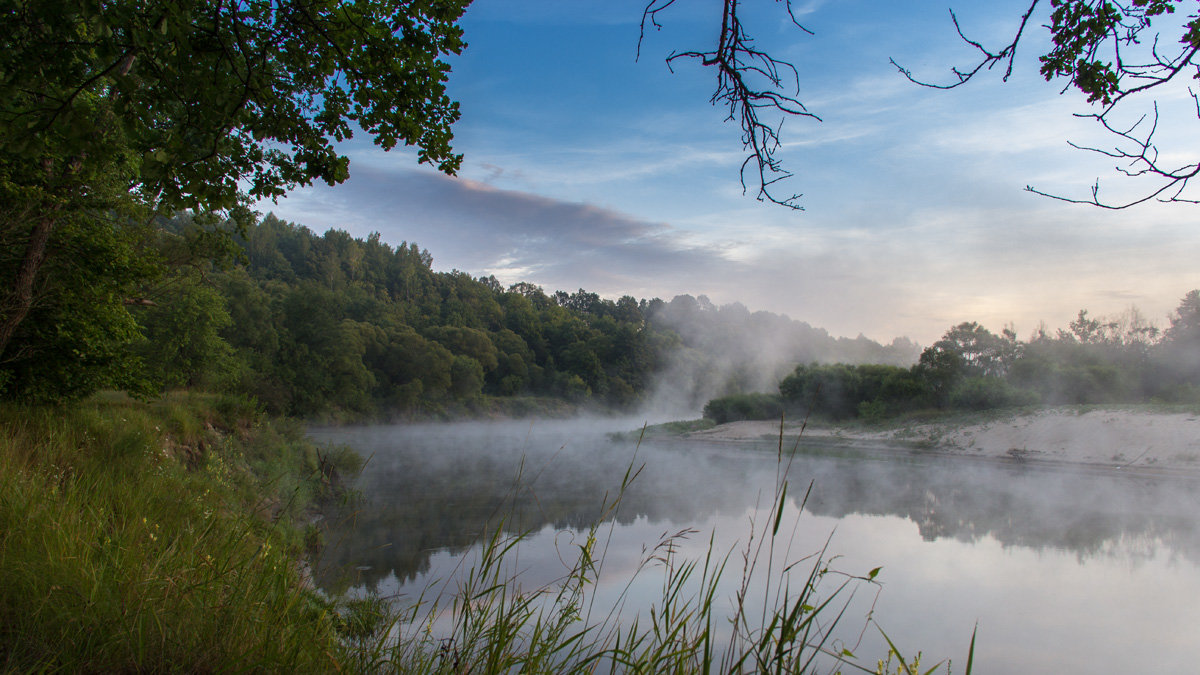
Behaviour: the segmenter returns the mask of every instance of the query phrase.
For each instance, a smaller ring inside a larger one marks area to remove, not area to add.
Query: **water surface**
[[[907,651],[923,651],[927,665],[947,656],[963,664],[973,628],[978,624],[977,671],[981,673],[1076,672],[1193,672],[1200,643],[1200,488],[1193,479],[983,462],[889,450],[833,456],[802,449],[790,466],[784,531],[791,550],[776,552],[779,560],[796,561],[827,546],[838,570],[860,575],[880,566],[880,588],[859,588],[840,636],[862,656],[883,653],[877,629],[864,625],[868,613]],[[606,419],[598,422],[473,423],[373,427],[314,431],[319,440],[347,443],[371,458],[357,485],[364,497],[352,516],[331,521],[319,582],[329,590],[370,589],[405,602],[442,583],[452,587],[483,532],[495,527],[528,534],[515,563],[527,588],[551,583],[560,576],[578,538],[611,502],[629,468],[640,469],[604,534],[607,549],[596,604],[613,603],[625,592],[626,612],[642,610],[632,598],[655,598],[662,580],[653,570],[629,580],[655,544],[665,536],[690,532],[674,540],[678,555],[702,559],[711,541],[718,552],[731,552],[729,598],[736,587],[741,555],[755,522],[761,531],[781,471],[776,446],[612,442],[605,434],[624,425]],[[809,482],[813,485],[802,512],[798,505]]]

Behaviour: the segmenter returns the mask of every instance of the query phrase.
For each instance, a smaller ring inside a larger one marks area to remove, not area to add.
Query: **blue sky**
[[[648,35],[636,62],[640,0],[476,0],[462,21],[469,47],[453,64],[449,91],[463,106],[454,146],[466,159],[457,179],[441,176],[403,149],[385,154],[360,137],[343,146],[351,158],[350,180],[339,186],[304,188],[259,209],[319,231],[339,227],[361,237],[378,230],[389,243],[415,242],[432,252],[435,268],[539,284],[548,291],[586,289],[605,296],[670,297],[684,292],[789,315],[838,334],[887,340],[904,335],[927,345],[956,322],[975,320],[996,331],[1011,323],[1023,339],[1040,324],[1063,328],[1081,307],[1108,316],[1135,306],[1161,327],[1186,291],[1200,286],[1200,206],[1154,204],[1118,212],[1060,203],[1023,191],[1026,184],[1072,196],[1086,196],[1096,177],[1114,199],[1138,186],[1113,174],[1113,161],[1072,149],[1066,141],[1113,145],[1073,113],[1089,110],[1081,98],[1041,79],[1036,58],[1048,42],[1043,28],[1033,26],[1008,84],[995,72],[953,92],[934,91],[909,84],[888,62],[889,56],[927,79],[945,79],[951,66],[969,63],[973,54],[956,38],[945,4],[852,0],[795,2],[810,37],[790,24],[780,4],[763,0],[744,3],[746,28],[763,49],[798,66],[801,99],[823,122],[791,118],[783,123],[781,158],[795,176],[781,191],[803,193],[801,213],[757,202],[739,184],[740,130],[709,103],[715,75],[697,64],[678,62],[673,75],[663,61],[672,50],[708,49],[715,40],[721,2],[714,0],[681,0],[661,17],[665,27]],[[967,34],[993,46],[1010,40],[1026,2],[959,3],[958,15]],[[1176,153],[1200,147],[1200,128],[1185,89],[1161,96],[1163,149]]]

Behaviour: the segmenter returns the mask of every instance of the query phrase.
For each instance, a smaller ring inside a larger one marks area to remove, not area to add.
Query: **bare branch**
[[[1118,203],[1111,203],[1099,201],[1099,178],[1091,188],[1092,195],[1090,199],[1074,199],[1046,193],[1031,186],[1026,187],[1027,191],[1066,202],[1087,204],[1111,210],[1123,209],[1151,201],[1194,204],[1200,201],[1182,197],[1182,193],[1192,179],[1200,174],[1200,163],[1191,163],[1175,168],[1166,168],[1160,162],[1158,150],[1153,141],[1159,122],[1158,105],[1154,103],[1152,117],[1144,116],[1127,128],[1116,128],[1107,117],[1112,107],[1099,114],[1077,115],[1093,119],[1109,133],[1131,144],[1134,150],[1130,151],[1119,147],[1109,150],[1068,142],[1074,148],[1095,153],[1124,162],[1124,166],[1119,165],[1113,168],[1126,177],[1157,177],[1161,182],[1156,188],[1136,199]],[[1149,128],[1142,135],[1138,135],[1138,130],[1150,118]]]
[[[961,70],[957,67],[952,67],[952,72],[957,80],[948,84],[938,84],[916,79],[909,70],[902,66],[893,59],[888,59],[905,78],[914,83],[925,87],[946,90],[956,88],[966,83],[983,70],[990,70],[999,63],[1007,61],[1003,81],[1007,81],[1011,75],[1017,48],[1029,20],[1041,0],[1034,0],[1023,16],[1013,41],[997,52],[993,52],[985,48],[982,44],[967,37],[964,33],[954,12],[950,9],[950,14],[959,38],[983,54],[981,60],[968,70]]]
[[[738,0],[724,0],[721,27],[716,47],[710,51],[689,50],[671,53],[665,60],[672,72],[678,59],[697,60],[703,66],[716,68],[717,85],[709,102],[727,108],[726,121],[737,121],[742,129],[742,143],[748,154],[741,166],[740,176],[744,192],[757,185],[756,199],[803,211],[798,201],[802,194],[780,197],[771,190],[777,183],[794,175],[783,167],[775,153],[782,147],[779,134],[783,116],[803,117],[821,121],[799,99],[799,72],[792,63],[777,59],[756,47],[738,17]],[[656,30],[662,28],[657,16],[675,4],[676,0],[651,0],[644,9],[638,46],[638,57],[648,25]],[[792,23],[807,33],[812,33],[798,21],[790,0],[786,0],[786,8]],[[761,118],[763,112],[781,114],[780,122],[774,126]]]

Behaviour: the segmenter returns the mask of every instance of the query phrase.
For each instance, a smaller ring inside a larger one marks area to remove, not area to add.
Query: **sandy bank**
[[[1079,464],[1117,468],[1135,468],[1200,474],[1200,415],[1192,413],[1164,413],[1111,409],[1083,411],[1071,409],[1049,409],[1031,413],[999,418],[980,423],[946,422],[926,423],[875,432],[809,426],[803,433],[803,439],[850,445],[876,444],[923,449],[965,456]],[[779,422],[745,420],[686,435],[690,440],[724,442],[760,441],[779,437]],[[792,438],[800,431],[800,423],[786,423],[785,437]]]

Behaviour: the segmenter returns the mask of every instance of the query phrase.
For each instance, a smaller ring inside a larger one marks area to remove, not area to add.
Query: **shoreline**
[[[1126,408],[1090,409],[1051,408],[996,417],[979,422],[959,420],[920,422],[878,430],[808,424],[800,439],[811,445],[857,450],[878,450],[928,454],[933,453],[959,458],[1038,464],[1048,466],[1082,467],[1156,474],[1200,477],[1200,414],[1193,412],[1143,412]],[[752,443],[779,442],[780,422],[763,420],[734,422],[677,436],[681,440],[718,443]],[[786,422],[783,427],[784,443],[794,443],[801,432],[801,423]]]

